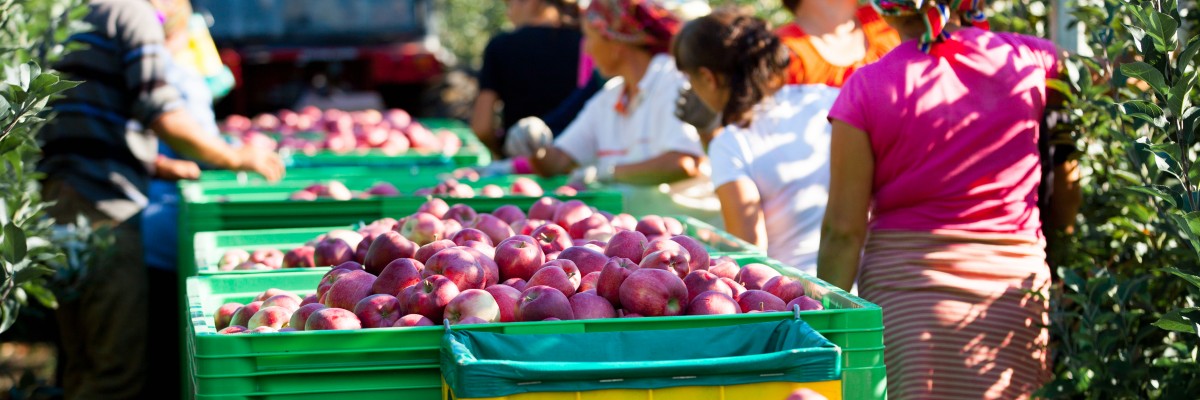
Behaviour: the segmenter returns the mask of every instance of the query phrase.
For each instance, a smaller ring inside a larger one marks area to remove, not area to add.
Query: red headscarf
[[[585,23],[610,40],[643,47],[655,54],[668,52],[672,37],[680,30],[681,22],[675,15],[654,0],[592,0],[586,12]]]

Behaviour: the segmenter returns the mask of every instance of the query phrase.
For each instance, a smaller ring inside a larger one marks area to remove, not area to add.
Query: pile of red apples
[[[314,293],[302,297],[270,288],[249,304],[227,303],[213,314],[219,333],[265,332],[426,326],[448,321],[453,324],[732,314],[790,310],[796,304],[803,310],[822,310],[822,304],[805,295],[804,283],[759,263],[739,267],[730,257],[712,258],[700,241],[682,234],[682,224],[673,218],[650,215],[638,220],[627,214],[613,215],[598,211],[575,199],[564,202],[544,196],[533,205],[527,215],[515,206],[504,206],[491,213],[478,213],[466,205],[449,206],[439,198],[428,201],[415,213],[400,220],[382,219],[356,230],[335,230],[283,255],[277,250],[254,251],[245,262],[278,262],[282,268],[333,266],[322,278]]]
[[[274,114],[266,113],[250,118],[239,115],[231,115],[222,123],[221,130],[226,134],[239,137],[245,145],[272,151],[290,149],[312,155],[323,149],[340,154],[378,150],[387,155],[399,155],[411,150],[449,154],[455,154],[462,146],[462,140],[452,132],[444,130],[434,132],[418,123],[404,110],[392,109],[385,112],[370,110],[349,112],[336,109],[321,110],[315,107],[307,107],[298,111],[284,110]],[[318,139],[308,139],[296,133],[323,132]],[[277,141],[265,133],[278,132],[282,138]]]
[[[487,184],[477,191],[475,188],[454,178],[446,178],[433,187],[419,189],[413,192],[413,196],[434,196],[456,198],[473,198],[479,196],[493,198],[512,196],[541,197],[545,193],[543,188],[535,181],[527,177],[517,177],[507,189],[495,184]],[[347,188],[342,182],[335,180],[315,183],[290,195],[288,200],[303,201],[312,201],[320,199],[342,200],[363,199],[377,197],[391,197],[404,195],[393,185],[386,182],[380,182],[361,192],[354,192]],[[574,195],[579,192],[570,186],[562,186],[554,192],[558,195]]]

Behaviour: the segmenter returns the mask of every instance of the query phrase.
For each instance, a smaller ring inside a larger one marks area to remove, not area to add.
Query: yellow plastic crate
[[[796,390],[806,388],[824,396],[829,400],[842,400],[842,380],[803,383],[787,382],[769,382],[739,385],[721,386],[686,386],[669,388],[640,390],[630,389],[617,389],[576,392],[551,392],[529,393],[500,397],[466,399],[454,397],[448,385],[443,381],[443,400],[455,399],[462,400],[731,400],[758,399],[783,400]]]

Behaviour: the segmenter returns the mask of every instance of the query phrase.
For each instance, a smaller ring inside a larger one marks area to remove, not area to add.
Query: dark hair
[[[782,4],[785,9],[790,13],[795,14],[796,10],[801,3],[802,0],[782,0]]]
[[[751,121],[750,110],[785,82],[785,74],[790,61],[790,51],[772,31],[765,21],[730,10],[718,10],[711,14],[688,23],[677,36],[672,51],[679,70],[691,73],[705,67],[725,81],[729,88],[730,96],[722,113],[722,124],[748,125]]]
[[[559,12],[560,18],[560,24],[565,27],[579,28],[580,10],[578,3],[574,0],[543,0],[544,3],[554,8]]]

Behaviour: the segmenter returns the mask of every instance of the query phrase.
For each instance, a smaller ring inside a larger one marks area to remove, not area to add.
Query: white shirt
[[[654,57],[644,76],[638,83],[639,94],[627,104],[625,114],[617,112],[617,105],[625,93],[625,83],[621,77],[614,78],[588,102],[580,113],[555,141],[555,146],[567,153],[580,166],[595,165],[602,170],[644,161],[672,151],[703,157],[704,153],[698,134],[693,126],[678,119],[674,113],[679,92],[686,84],[686,78],[677,69],[671,56],[661,54]],[[719,225],[719,203],[704,163],[702,176],[674,183],[648,186],[612,185],[625,193],[625,211],[633,215],[656,214],[663,215],[686,214]]]
[[[712,180],[716,187],[739,180],[751,180],[759,192],[767,230],[768,256],[812,275],[816,275],[816,257],[819,246],[821,225],[828,195],[831,124],[826,119],[839,90],[821,85],[785,86],[785,87],[755,107],[751,124],[746,129],[730,125],[710,143],[709,152],[713,171]]]

